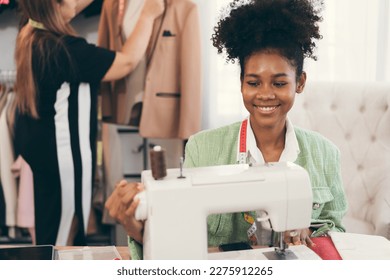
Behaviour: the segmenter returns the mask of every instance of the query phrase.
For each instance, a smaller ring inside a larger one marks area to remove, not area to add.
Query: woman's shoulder
[[[85,38],[76,36],[68,35],[66,35],[61,38],[65,45],[72,47],[76,47],[81,45],[88,44]]]
[[[320,133],[315,131],[299,127],[294,126],[294,128],[298,142],[302,151],[302,146],[306,149],[315,150],[319,150],[325,152],[330,152],[339,153],[339,150],[337,146],[329,139]]]
[[[57,37],[55,41],[53,41],[54,46],[52,47],[58,47],[61,53],[61,54],[70,55],[76,54],[85,49],[85,48],[88,44],[86,40],[84,38],[70,35],[63,35],[58,37]]]
[[[233,139],[235,141],[237,137],[237,134],[239,130],[241,122],[237,122],[235,123],[217,128],[211,129],[207,129],[199,132],[191,136],[190,139],[199,141],[200,140],[205,140],[209,141],[214,140],[218,140],[225,141],[229,139]]]
[[[187,167],[195,167],[228,164],[234,163],[236,161],[237,139],[240,123],[240,122],[214,129],[204,130],[190,137],[186,145],[186,159],[185,163]]]

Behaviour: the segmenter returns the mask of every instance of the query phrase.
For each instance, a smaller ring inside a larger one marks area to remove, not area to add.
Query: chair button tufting
[[[336,104],[332,104],[330,108],[331,108],[332,111],[335,111],[337,109],[337,105]]]
[[[362,164],[360,164],[357,166],[357,170],[362,171],[364,168]]]
[[[345,136],[346,141],[347,140],[351,140],[351,134],[350,133],[346,133]]]
[[[376,142],[377,139],[375,135],[372,135],[371,137],[371,141],[374,142]]]
[[[359,110],[361,113],[364,113],[366,109],[367,108],[363,105],[362,105]]]

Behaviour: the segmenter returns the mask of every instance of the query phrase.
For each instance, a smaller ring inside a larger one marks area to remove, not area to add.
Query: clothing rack
[[[13,86],[16,80],[16,71],[14,70],[0,70],[0,84],[2,84],[8,86]]]
[[[25,233],[23,229],[16,226],[12,226],[8,227],[2,224],[0,226],[0,244],[27,244],[31,243],[31,237]],[[16,70],[0,70],[0,84],[1,94],[5,93],[7,94],[9,90],[13,87],[16,80]]]

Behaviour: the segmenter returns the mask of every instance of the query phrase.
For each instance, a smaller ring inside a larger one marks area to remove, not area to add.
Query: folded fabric
[[[314,245],[310,246],[309,248],[315,252],[321,259],[326,260],[342,260],[342,258],[339,253],[333,242],[331,237],[327,236],[324,236],[320,237],[315,237],[310,239],[314,242]]]

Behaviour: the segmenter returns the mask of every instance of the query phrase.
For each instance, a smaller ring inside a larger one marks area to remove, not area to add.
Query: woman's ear
[[[299,78],[297,82],[296,90],[296,94],[297,92],[298,94],[303,92],[305,86],[306,80],[306,76],[307,78],[306,72],[303,71]]]

